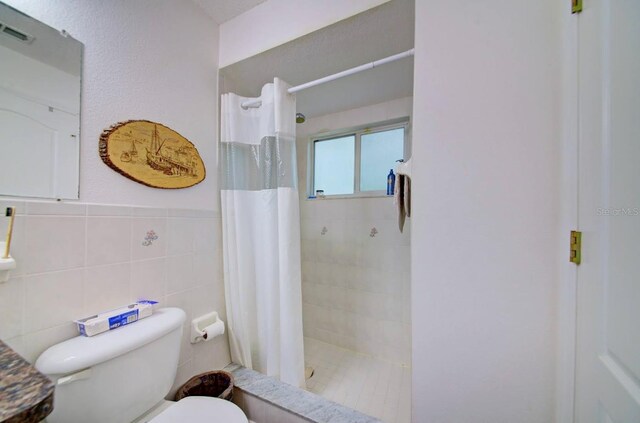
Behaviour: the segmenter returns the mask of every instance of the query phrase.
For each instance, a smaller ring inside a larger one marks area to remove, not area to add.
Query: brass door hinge
[[[579,265],[581,261],[581,231],[571,231],[570,236],[570,262],[577,264],[575,265]]]
[[[572,14],[578,13],[582,12],[583,2],[583,0],[571,0],[571,8]]]

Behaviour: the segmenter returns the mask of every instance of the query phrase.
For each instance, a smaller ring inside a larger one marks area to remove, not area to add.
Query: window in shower
[[[401,128],[390,129],[373,132],[363,133],[360,137],[360,191],[386,191],[387,181],[386,177],[391,169],[395,170],[396,160],[404,159],[404,146],[405,130],[402,126]]]
[[[346,195],[354,193],[354,188],[353,181],[355,173],[355,135],[349,135],[329,139],[319,140],[314,143],[314,156],[315,160],[314,173],[314,187],[319,190],[323,189],[325,195]]]
[[[311,164],[309,174],[309,192],[311,196],[319,190],[324,191],[324,196],[352,196],[357,197],[386,195],[387,176],[390,169],[395,169],[397,161],[405,158],[408,121],[403,120],[390,124],[370,125],[356,130],[339,132],[311,138],[310,159]]]

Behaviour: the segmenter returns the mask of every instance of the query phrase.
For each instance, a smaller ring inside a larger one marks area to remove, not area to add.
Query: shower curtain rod
[[[414,55],[414,49],[411,49],[404,52],[397,54],[362,65],[343,71],[312,81],[296,86],[289,88],[288,91],[291,94],[312,87],[344,77],[367,70],[372,69],[381,65],[399,60]],[[260,107],[262,103],[260,99],[254,99],[256,100],[246,101],[241,104],[242,108],[246,109],[250,107],[255,108]]]

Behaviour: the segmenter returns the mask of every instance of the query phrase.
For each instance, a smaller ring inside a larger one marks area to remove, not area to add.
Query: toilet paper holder
[[[217,336],[224,334],[225,330],[225,324],[219,317],[217,312],[214,311],[192,320],[191,325],[190,342],[194,344],[199,342],[208,341]]]

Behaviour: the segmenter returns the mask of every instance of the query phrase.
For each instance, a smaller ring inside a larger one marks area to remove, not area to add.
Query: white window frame
[[[360,198],[375,197],[386,197],[386,190],[372,191],[360,191],[361,155],[361,136],[395,129],[404,128],[403,156],[402,159],[406,160],[410,155],[410,124],[408,116],[398,119],[382,122],[370,124],[363,126],[320,133],[309,137],[308,145],[307,200],[311,196],[315,196],[314,178],[315,168],[315,143],[332,139],[351,136],[355,136],[354,147],[355,151],[354,176],[354,190],[353,194],[324,195],[328,199]]]

